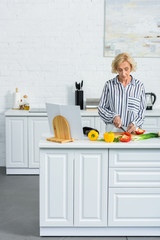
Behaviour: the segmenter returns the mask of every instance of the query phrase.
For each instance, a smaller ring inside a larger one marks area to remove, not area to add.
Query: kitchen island
[[[160,138],[126,143],[108,143],[96,141],[92,142],[87,139],[81,140],[76,140],[70,143],[60,144],[46,141],[44,137],[39,143],[40,153],[40,235],[43,236],[160,236]]]

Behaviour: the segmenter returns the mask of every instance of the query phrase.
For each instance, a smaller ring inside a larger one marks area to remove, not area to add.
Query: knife
[[[120,129],[122,129],[122,131],[126,132],[126,131],[121,125]]]

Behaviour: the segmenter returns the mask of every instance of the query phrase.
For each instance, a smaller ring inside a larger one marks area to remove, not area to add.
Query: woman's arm
[[[142,91],[140,103],[140,107],[138,113],[136,117],[132,123],[137,127],[141,128],[143,124],[145,117],[146,104],[145,91],[143,84],[142,85]]]
[[[113,123],[113,121],[114,117],[118,116],[118,114],[114,112],[113,113],[110,109],[110,103],[111,99],[109,97],[108,90],[109,92],[108,83],[109,82],[107,82],[104,87],[102,93],[99,104],[98,109],[98,113],[99,115],[105,123]]]

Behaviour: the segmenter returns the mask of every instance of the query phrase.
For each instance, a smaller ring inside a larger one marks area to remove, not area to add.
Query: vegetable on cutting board
[[[89,139],[92,141],[96,141],[99,136],[98,132],[94,130],[91,130],[88,134]]]
[[[115,134],[112,132],[107,132],[103,134],[105,142],[113,142],[115,137]]]
[[[150,133],[134,136],[136,137],[132,137],[132,140],[135,141],[148,139],[152,138],[156,138],[160,137],[160,131],[157,133]]]
[[[125,133],[122,133],[122,136],[118,139],[122,142],[127,142],[131,141],[131,134],[127,132],[123,132]]]
[[[143,130],[139,128],[134,132],[138,135],[140,135],[144,133],[146,131],[144,130]]]

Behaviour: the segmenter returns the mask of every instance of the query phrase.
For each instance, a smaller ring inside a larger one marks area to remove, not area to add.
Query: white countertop
[[[47,112],[30,112],[26,110],[16,110],[10,109],[5,112],[5,116],[15,116],[13,117],[18,116],[24,116],[28,117],[35,116],[40,117],[47,116]],[[91,111],[93,110],[88,111],[84,110],[81,110],[81,116],[85,117],[86,115],[86,117],[91,116],[99,117],[98,113],[99,112],[95,110]],[[146,110],[146,112],[145,116],[149,116],[153,117],[156,116],[156,117],[160,116],[160,109],[155,109],[151,110]]]
[[[58,143],[47,141],[45,137],[43,137],[40,142],[39,145],[40,148],[59,149],[59,148],[64,149],[87,149],[99,149],[118,148],[133,148],[139,149],[142,148],[156,148],[160,149],[160,138],[154,138],[145,140],[137,141],[131,141],[127,143],[117,142],[119,143],[108,143],[100,141],[91,141],[86,137],[85,136],[83,140],[75,140],[74,142],[62,143]]]

